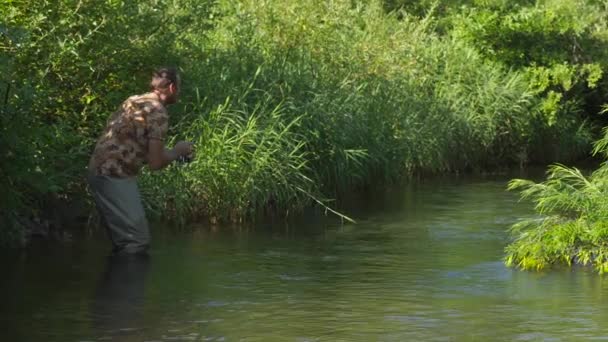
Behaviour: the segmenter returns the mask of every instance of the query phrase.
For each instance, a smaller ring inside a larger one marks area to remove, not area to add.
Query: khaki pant
[[[148,225],[137,184],[136,178],[118,178],[96,175],[88,175],[88,182],[96,204],[99,214],[111,240],[113,245],[113,254],[131,254],[144,252],[148,249],[150,241],[150,235]]]

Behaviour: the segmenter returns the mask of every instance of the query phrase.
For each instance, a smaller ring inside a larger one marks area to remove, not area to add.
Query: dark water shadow
[[[120,336],[124,337],[140,334],[143,330],[143,314],[145,298],[145,286],[149,271],[150,259],[148,255],[130,255],[126,256],[112,256],[108,257],[105,270],[98,283],[95,293],[91,310],[93,321],[94,332],[101,338],[114,338]]]

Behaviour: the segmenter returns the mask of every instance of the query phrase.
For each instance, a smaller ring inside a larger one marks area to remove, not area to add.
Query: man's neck
[[[166,99],[165,95],[161,93],[161,92],[157,90],[153,90],[151,93],[155,95],[160,103],[164,106],[166,106]]]

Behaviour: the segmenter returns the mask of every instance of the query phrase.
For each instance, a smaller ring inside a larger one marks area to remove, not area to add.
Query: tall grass
[[[175,168],[161,176],[147,175],[142,183],[145,192],[166,212],[185,219],[203,215],[213,220],[242,220],[269,208],[285,212],[306,206],[326,196],[334,197],[352,189],[394,181],[416,172],[440,172],[492,167],[520,161],[522,152],[526,150],[533,116],[528,113],[534,102],[521,76],[486,61],[471,48],[456,41],[439,37],[430,28],[432,20],[387,15],[379,3],[353,5],[350,1],[327,2],[321,1],[302,2],[267,0],[263,1],[218,2],[218,19],[207,35],[187,35],[183,46],[199,47],[200,55],[194,56],[198,63],[184,66],[186,88],[182,107],[175,117],[179,137],[194,138],[197,143],[197,159],[192,165]]]
[[[177,218],[190,218],[204,216],[213,222],[222,221],[240,222],[244,219],[251,219],[264,210],[283,211],[301,208],[311,200],[319,190],[309,176],[306,153],[303,149],[303,142],[294,130],[300,123],[301,117],[285,120],[283,110],[288,105],[282,103],[273,107],[262,101],[249,112],[238,111],[232,108],[231,98],[224,103],[206,115],[192,119],[183,130],[183,134],[195,143],[197,158],[189,165],[178,165],[160,175],[145,174],[143,182],[147,197],[155,199],[149,206]]]
[[[150,181],[143,183],[148,192],[158,194],[161,188],[177,194],[186,183],[188,189],[181,206],[187,214],[204,213],[212,218],[233,219],[248,216],[271,204],[284,210],[299,208],[311,201],[302,194],[335,196],[354,188],[394,181],[415,172],[439,172],[493,167],[519,161],[528,141],[533,116],[528,113],[534,101],[520,75],[483,60],[473,49],[454,40],[441,38],[432,32],[430,17],[423,20],[386,14],[379,3],[353,5],[349,2],[299,2],[269,0],[263,1],[219,2],[216,26],[204,36],[187,36],[187,46],[201,46],[198,63],[186,67],[187,83],[191,84],[185,107],[179,118],[183,136],[200,136],[193,132],[202,131],[197,163],[169,174],[155,188]]]
[[[272,101],[280,102],[287,98],[294,106],[285,114],[289,116],[303,114],[302,133],[308,140],[307,146],[315,159],[314,165],[324,183],[368,183],[371,178],[376,179],[378,169],[384,180],[415,171],[440,171],[502,162],[516,160],[514,145],[525,145],[532,115],[527,112],[533,100],[527,90],[527,85],[517,73],[510,72],[484,60],[472,49],[456,41],[439,37],[430,31],[431,20],[421,22],[411,18],[398,19],[396,15],[386,15],[378,3],[353,6],[349,1],[328,3],[317,1],[305,2],[275,1],[244,1],[232,6],[225,4],[223,19],[201,44],[211,42],[204,63],[192,74],[202,74],[203,82],[208,84],[203,91],[218,89],[220,94],[239,97],[259,66],[263,67],[253,86],[272,95]],[[497,156],[498,145],[512,143]],[[254,95],[245,99],[251,104],[257,102]]]

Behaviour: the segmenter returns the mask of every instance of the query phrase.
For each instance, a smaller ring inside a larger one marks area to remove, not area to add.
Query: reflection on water
[[[533,215],[530,205],[518,202],[517,195],[505,191],[506,180],[442,181],[413,184],[403,190],[353,206],[348,212],[359,220],[357,225],[330,224],[322,220],[313,220],[286,228],[222,229],[216,232],[205,229],[176,233],[166,229],[155,232],[149,259],[124,262],[105,258],[110,245],[103,236],[67,246],[33,248],[17,256],[0,257],[6,268],[0,290],[10,295],[0,308],[0,324],[7,341],[412,341],[565,341],[608,338],[608,282],[588,269],[558,269],[541,273],[523,272],[506,268],[502,262],[503,250],[509,239],[506,228],[519,219]]]
[[[117,335],[122,337],[132,335],[142,330],[142,323],[145,283],[148,274],[150,259],[147,254],[128,256],[112,256],[108,257],[106,266],[96,290],[91,310],[95,329],[103,338],[111,338]]]

